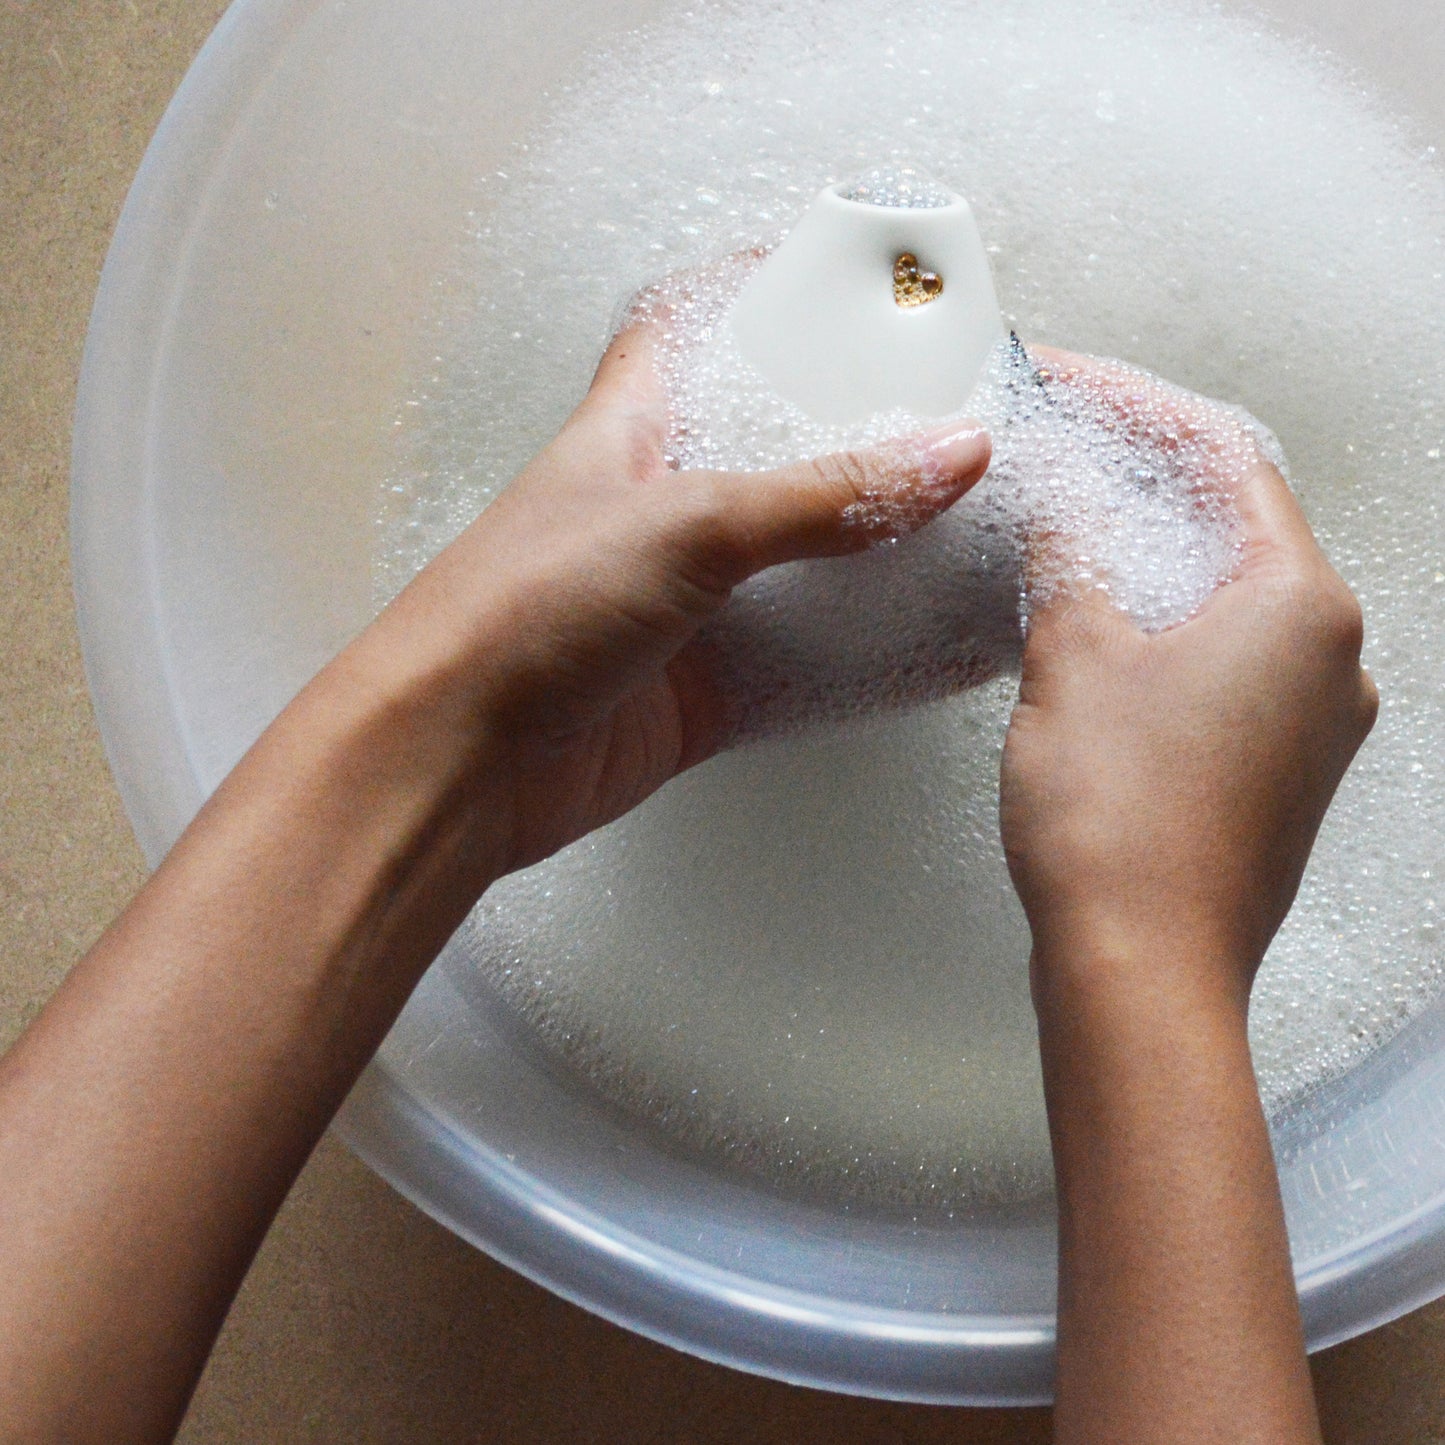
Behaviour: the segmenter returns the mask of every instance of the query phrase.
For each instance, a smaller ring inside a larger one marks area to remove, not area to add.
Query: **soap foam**
[[[897,406],[848,426],[817,421],[784,398],[741,353],[727,316],[761,255],[751,250],[649,287],[624,316],[623,326],[646,328],[669,409],[668,462],[675,467],[761,472],[806,458],[869,447],[908,460],[904,438],[967,418],[982,423],[993,438],[993,459],[982,484],[925,530],[916,533],[909,500],[890,494],[858,502],[850,519],[887,543],[866,557],[778,566],[745,583],[706,635],[737,696],[751,700],[738,721],[745,737],[796,730],[851,712],[942,697],[1018,665],[1026,590],[1045,599],[1060,580],[1098,586],[1145,631],[1163,630],[1190,617],[1230,573],[1238,559],[1237,520],[1229,499],[1263,456],[1284,465],[1277,439],[1245,412],[1188,393],[1132,367],[1110,362],[1058,380],[1040,373],[1017,337],[1000,344],[967,402],[952,418],[930,418]],[[913,188],[880,168],[866,184],[885,192]]]
[[[842,199],[878,206],[905,209],[941,209],[953,203],[953,197],[947,188],[909,166],[875,167],[836,188]]]
[[[968,496],[923,531],[916,531],[911,500],[892,493],[859,502],[850,519],[885,541],[871,555],[774,567],[741,587],[705,635],[743,709],[737,723],[745,737],[798,731],[838,716],[939,698],[1018,666],[1026,590],[1045,599],[1059,580],[1098,586],[1147,632],[1186,620],[1231,572],[1238,558],[1237,524],[1230,496],[1263,455],[1284,463],[1276,440],[1254,419],[1115,362],[1065,379],[1041,375],[1016,337],[999,345],[965,406],[951,419],[894,408],[849,425],[820,423],[786,400],[740,352],[727,317],[759,256],[746,252],[649,288],[628,311],[622,324],[647,328],[669,409],[668,461],[675,467],[760,472],[806,457],[866,448],[907,457],[906,437],[968,417],[986,426],[994,442],[989,474]],[[886,172],[874,171],[873,186],[898,188]]]
[[[465,525],[567,417],[628,295],[644,283],[774,244],[819,188],[874,166],[912,165],[969,197],[991,252],[1004,316],[1021,336],[1129,359],[1201,393],[1245,404],[1282,439],[1315,530],[1363,604],[1382,717],[1328,817],[1298,902],[1259,975],[1250,1028],[1267,1104],[1278,1109],[1365,1056],[1437,995],[1442,972],[1436,888],[1445,859],[1445,780],[1441,776],[1445,575],[1438,561],[1444,374],[1436,330],[1445,308],[1445,188],[1437,162],[1326,63],[1208,5],[1169,0],[1042,0],[1025,10],[968,0],[785,6],[741,0],[680,13],[600,57],[483,197],[465,277],[473,300],[445,314],[436,364],[404,408],[400,465],[383,509],[379,591],[387,596]],[[785,1186],[915,1210],[1044,1192],[1051,1180],[1026,971],[1028,934],[997,845],[997,758],[1016,686],[1005,671],[982,687],[905,711],[858,711],[823,731],[762,741],[694,770],[629,817],[490,891],[445,967],[478,970],[544,1040],[613,1097],[688,1143]],[[1231,562],[1228,517],[1193,517],[1173,479],[1131,487],[1123,458],[1111,481],[1122,529],[1097,528],[1109,587],[1146,626],[1188,613]],[[691,462],[757,465],[826,444],[703,373],[696,375]],[[1002,498],[1003,523],[960,575],[934,556],[938,582],[984,590],[959,611],[1000,624],[984,641],[998,667],[1017,644],[1018,513]],[[941,544],[926,531],[858,564],[881,572]],[[909,655],[930,657],[929,686],[942,690],[935,636]],[[813,696],[789,717],[835,709],[840,698]],[[878,438],[902,429],[896,417],[873,419]]]

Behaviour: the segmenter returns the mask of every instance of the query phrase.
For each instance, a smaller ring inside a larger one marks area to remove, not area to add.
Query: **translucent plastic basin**
[[[110,759],[143,848],[157,861],[211,789],[296,688],[369,617],[372,514],[387,459],[387,432],[435,282],[454,252],[477,173],[494,165],[586,46],[646,17],[657,0],[485,5],[469,0],[237,0],[198,60],[157,135],[132,192],[107,263],[87,345],[75,434],[74,553],[82,642]],[[349,1143],[400,1190],[461,1235],[563,1295],[646,1334],[716,1360],[811,1385],[906,1399],[983,1403],[1042,1399],[1048,1391],[1053,1337],[1053,1217],[1033,1206],[931,1226],[849,1215],[785,1200],[683,1158],[552,1066],[516,1027],[433,972],[349,1102],[339,1126]],[[1280,1165],[1310,1341],[1319,1347],[1389,1319],[1445,1290],[1445,1008],[1439,1008],[1277,1130]],[[1283,30],[1325,40],[1436,141],[1445,133],[1445,11],[1410,0],[1279,0],[1264,8]]]

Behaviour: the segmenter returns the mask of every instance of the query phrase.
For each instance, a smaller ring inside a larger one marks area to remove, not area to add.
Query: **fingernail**
[[[924,461],[930,473],[947,473],[951,475],[974,469],[987,461],[991,451],[991,440],[988,431],[975,421],[955,422],[922,436]]]

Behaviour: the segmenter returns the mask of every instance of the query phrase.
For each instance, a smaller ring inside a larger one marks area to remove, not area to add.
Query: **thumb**
[[[901,537],[921,528],[953,504],[985,475],[991,456],[990,438],[978,424],[968,422],[861,450],[836,453],[765,472],[697,472],[681,474],[706,491],[718,539],[731,558],[734,583],[768,567],[803,558],[843,555]]]
[[[1122,655],[1143,637],[1132,621],[1118,608],[1094,567],[1080,557],[1080,544],[1058,531],[1039,529],[1027,538],[1024,565],[1025,636],[1019,700],[1025,704],[1042,701],[1057,680],[1084,659],[1106,654]]]

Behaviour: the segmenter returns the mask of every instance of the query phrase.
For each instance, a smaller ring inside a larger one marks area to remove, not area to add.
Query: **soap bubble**
[[[877,206],[907,209],[938,209],[952,204],[952,196],[948,189],[910,166],[873,167],[838,187],[838,194],[844,199]]]

